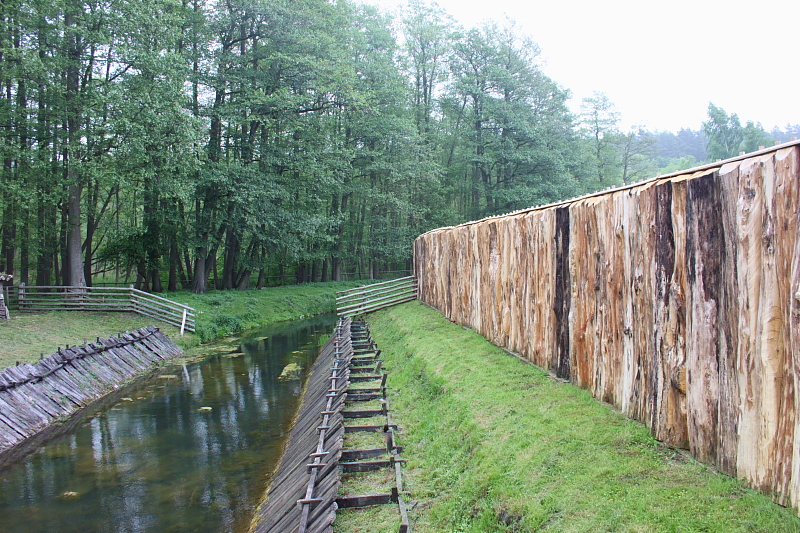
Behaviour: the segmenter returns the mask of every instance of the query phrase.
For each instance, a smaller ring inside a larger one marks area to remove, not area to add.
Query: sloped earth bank
[[[0,532],[20,533],[49,531],[68,532],[108,531],[165,532],[233,532],[245,530],[281,450],[302,389],[304,375],[317,356],[319,339],[327,338],[336,319],[331,315],[265,328],[212,345],[201,346],[123,396],[25,459],[0,473]]]
[[[778,506],[766,496],[744,487],[741,482],[716,472],[653,439],[644,425],[625,418],[607,405],[594,400],[588,392],[558,379],[494,346],[474,332],[450,322],[435,311],[414,302],[369,315],[368,322],[374,339],[383,350],[386,368],[390,369],[390,400],[408,461],[403,471],[410,491],[412,532],[470,531],[475,532],[513,531],[726,532],[777,532],[800,531],[800,520],[788,509]],[[350,523],[334,523],[336,533],[383,530],[377,524],[359,523],[357,514]]]

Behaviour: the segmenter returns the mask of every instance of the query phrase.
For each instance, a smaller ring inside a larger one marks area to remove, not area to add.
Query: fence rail
[[[20,311],[75,310],[88,311],[133,312],[179,327],[182,335],[185,330],[195,333],[195,310],[190,307],[134,288],[108,287],[46,286],[29,286],[22,284],[16,287],[5,287],[7,306],[14,306]]]
[[[417,280],[412,276],[400,278],[337,292],[336,304],[338,314],[343,317],[353,317],[416,299],[417,295]]]

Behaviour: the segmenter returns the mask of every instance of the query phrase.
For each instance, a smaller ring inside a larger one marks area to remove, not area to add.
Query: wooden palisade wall
[[[800,411],[798,391],[800,375],[800,234],[798,230],[800,146],[796,142],[723,163],[576,200],[425,233],[415,241],[415,273],[419,281],[419,298],[457,323],[474,328],[492,341],[567,379],[649,426],[655,437],[673,446],[688,448],[695,457],[772,495],[778,503],[798,507],[800,494]]]

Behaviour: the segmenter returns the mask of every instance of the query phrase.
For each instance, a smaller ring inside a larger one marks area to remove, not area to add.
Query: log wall
[[[800,375],[800,235],[798,231],[800,146],[794,143],[723,163],[576,200],[426,233],[415,240],[415,273],[419,281],[419,298],[457,323],[474,328],[497,345],[504,346],[581,387],[648,426],[656,438],[674,446],[688,448],[695,457],[770,494],[779,504],[798,507],[800,496],[800,409],[796,392]]]
[[[182,350],[156,327],[150,326],[115,337],[98,338],[96,343],[64,348],[35,364],[26,364],[0,369],[0,465],[13,461],[28,450],[19,451],[27,442],[52,428],[54,424],[65,422],[85,408],[124,386],[133,379],[153,370],[158,363],[180,354]]]

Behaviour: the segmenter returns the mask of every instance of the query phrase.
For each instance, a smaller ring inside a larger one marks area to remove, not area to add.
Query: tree
[[[708,120],[703,122],[703,127],[707,140],[708,161],[731,158],[738,154],[744,135],[742,127],[738,117],[735,113],[730,116],[721,108],[709,102],[708,111]]]
[[[611,157],[604,148],[612,129],[596,115],[594,135],[578,131],[566,104],[569,93],[540,71],[537,46],[510,23],[463,30],[440,7],[413,0],[404,15],[401,40],[393,35],[393,21],[377,9],[344,0],[156,0],[104,2],[100,0],[18,0],[0,3],[0,177],[5,193],[0,202],[0,270],[20,269],[22,281],[35,271],[37,284],[91,284],[95,276],[114,270],[116,279],[133,275],[138,287],[160,291],[166,269],[169,291],[190,277],[192,290],[247,288],[255,272],[262,287],[270,273],[293,275],[299,281],[342,279],[347,271],[373,277],[378,269],[409,269],[412,238],[428,229],[575,195],[606,176]],[[631,176],[642,159],[642,134],[631,135],[620,175]]]
[[[762,147],[771,146],[775,141],[775,139],[768,135],[763,128],[760,122],[756,124],[752,121],[747,121],[742,133],[743,139],[739,150],[748,153],[756,151]]]
[[[627,184],[652,177],[655,173],[655,164],[657,145],[656,138],[641,127],[634,126],[622,139],[621,152],[622,182]]]
[[[571,156],[568,147],[573,135],[572,119],[566,107],[567,93],[541,72],[538,66],[538,48],[530,39],[518,36],[512,23],[502,27],[492,23],[469,31],[454,46],[451,85],[442,103],[446,121],[453,124],[452,139],[453,146],[448,157],[446,170],[456,186],[462,189],[461,216],[477,218],[555,199],[571,189],[570,179],[565,176]]]
[[[589,144],[591,156],[593,163],[598,186],[605,186],[617,184],[622,176],[621,146],[624,146],[626,137],[621,134],[618,127],[620,115],[613,104],[604,93],[595,92],[593,96],[584,98],[581,105],[581,135]]]
[[[408,5],[404,22],[405,48],[408,60],[408,71],[412,82],[416,124],[420,134],[430,134],[435,113],[436,95],[441,83],[447,80],[448,73],[446,63],[452,49],[451,44],[458,36],[453,18],[436,4],[432,5],[424,4],[419,0],[411,0]]]

